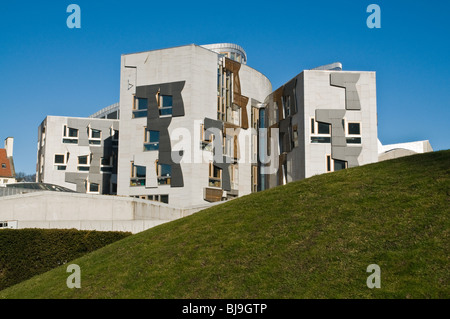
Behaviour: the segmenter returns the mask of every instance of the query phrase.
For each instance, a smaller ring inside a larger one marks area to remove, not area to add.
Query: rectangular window
[[[64,125],[63,130],[63,143],[66,144],[77,144],[78,142],[78,129],[71,128],[66,125]]]
[[[342,170],[347,168],[347,162],[345,161],[338,160],[334,160],[334,171],[337,171]]]
[[[294,125],[293,128],[293,136],[292,134],[293,145],[294,147],[298,147],[299,143],[298,138],[298,125]]]
[[[315,144],[316,143],[331,143],[331,124],[320,122],[315,121],[315,118],[311,118],[311,143]]]
[[[331,125],[327,123],[318,122],[318,134],[330,134],[330,129]]]
[[[86,183],[86,187],[87,193],[99,194],[100,190],[100,185],[95,183],[90,183],[88,180]]]
[[[145,186],[146,172],[146,167],[144,166],[140,166],[134,165],[134,161],[131,164],[131,173],[130,186]]]
[[[362,143],[361,132],[361,124],[356,122],[349,122],[347,126],[347,139],[346,137],[347,144],[360,144]]]
[[[150,151],[159,150],[160,132],[158,131],[147,130],[145,127],[144,146],[144,151]]]
[[[55,156],[54,163],[57,164],[65,164],[65,155],[55,154]]]
[[[158,100],[158,105],[160,116],[164,117],[167,116],[172,116],[173,100],[172,96],[168,95],[159,95]]]
[[[231,189],[236,190],[238,190],[239,182],[239,175],[238,164],[231,164],[230,167],[230,173],[231,185]]]
[[[210,162],[209,173],[209,186],[212,187],[216,187],[220,188],[221,186],[222,174],[222,170],[216,166],[211,163]]]
[[[85,156],[79,156],[78,159],[78,164],[81,165],[88,165],[88,157],[87,155]]]
[[[170,185],[171,183],[171,165],[163,164],[158,164],[158,162],[156,162],[157,175],[158,181],[158,185]]]
[[[142,118],[147,117],[148,105],[148,101],[146,98],[142,98],[134,97],[133,102],[133,107],[132,118]]]
[[[110,157],[104,157],[100,159],[100,171],[104,173],[112,173],[113,169],[113,158],[112,156]]]
[[[327,161],[327,172],[331,172],[331,155],[327,155],[326,157]]]
[[[257,192],[258,190],[258,167],[256,166],[252,166],[252,190],[253,192]]]
[[[348,123],[348,134],[351,135],[360,135],[361,133],[360,127],[360,123]]]

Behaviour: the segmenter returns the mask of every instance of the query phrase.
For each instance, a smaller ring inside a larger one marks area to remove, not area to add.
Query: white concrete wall
[[[136,233],[163,223],[184,217],[211,206],[211,204],[189,207],[181,207],[125,197],[100,195],[93,195],[74,193],[50,192],[39,192],[19,195],[0,197],[0,221],[17,221],[18,229],[29,228],[47,228],[68,229],[73,228],[82,230],[117,231],[125,231]]]
[[[305,116],[304,120],[305,128],[305,158],[306,166],[305,177],[326,173],[326,155],[331,153],[331,144],[314,144],[310,142],[311,135],[310,118],[315,116],[316,109],[327,109],[346,110],[345,89],[330,85],[330,75],[332,72],[347,73],[355,73],[360,74],[360,78],[356,86],[359,95],[361,106],[361,111],[346,111],[345,118],[346,122],[361,122],[361,127],[362,145],[353,145],[356,147],[362,147],[362,151],[358,159],[359,164],[362,165],[378,162],[377,127],[376,72],[321,71],[306,70],[304,73],[304,94]],[[354,147],[349,143],[347,147]]]

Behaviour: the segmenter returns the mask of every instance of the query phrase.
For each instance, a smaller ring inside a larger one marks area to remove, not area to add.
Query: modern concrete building
[[[82,193],[101,194],[117,194],[117,169],[119,121],[110,119],[82,118],[48,116],[38,128],[38,140],[37,161],[36,182],[54,184]]]
[[[259,107],[259,136],[264,137],[259,147],[264,153],[271,154],[269,163],[263,159],[259,166],[259,184],[258,189],[262,190],[316,175],[371,163],[378,162],[376,82],[375,72],[357,72],[343,71],[340,62],[330,65],[304,71],[268,96]]]
[[[16,182],[16,178],[13,156],[14,137],[9,137],[5,139],[4,145],[4,149],[0,149],[0,187],[5,186],[8,184],[14,183]]]
[[[171,203],[182,203],[187,207],[242,196],[252,192],[252,163],[247,159],[252,150],[252,143],[238,143],[252,137],[251,126],[252,106],[262,102],[272,91],[271,83],[262,73],[237,61],[246,62],[246,54],[241,47],[230,44],[201,46],[194,45],[123,55],[121,69],[119,161],[118,166],[118,194]]]

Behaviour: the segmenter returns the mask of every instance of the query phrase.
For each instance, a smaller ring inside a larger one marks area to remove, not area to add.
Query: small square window
[[[2,168],[5,169],[6,168],[6,164],[2,163]]]
[[[330,124],[326,123],[318,122],[318,134],[330,134]]]
[[[360,123],[348,123],[348,134],[351,135],[359,135],[361,134]]]
[[[54,163],[57,164],[65,164],[65,156],[63,155],[55,154],[55,156]]]

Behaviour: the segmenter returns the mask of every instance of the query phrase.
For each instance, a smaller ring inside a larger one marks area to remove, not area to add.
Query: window
[[[210,162],[209,173],[209,186],[212,187],[216,187],[220,188],[221,186],[222,174],[222,170],[216,166],[211,163]]]
[[[331,155],[327,155],[326,158],[327,162],[326,166],[327,164],[327,172],[331,172]]]
[[[65,154],[67,155],[61,154],[55,154],[54,160],[55,168],[56,170],[61,171],[65,171],[67,167],[66,165],[69,157],[69,153]]]
[[[347,126],[347,134],[349,136],[345,139],[347,140],[347,144],[361,144],[362,141],[361,136],[361,125],[362,124],[353,122],[354,123],[349,122]]]
[[[134,161],[131,164],[131,173],[130,186],[145,186],[146,172],[146,167],[144,166],[140,166],[134,165]]]
[[[68,144],[77,144],[78,142],[78,129],[71,128],[66,125],[64,125],[63,130],[63,143]]]
[[[101,134],[102,134],[101,130],[93,129],[89,127],[88,128],[89,145],[101,145]]]
[[[147,117],[148,105],[148,100],[145,98],[134,97],[133,102],[133,107],[132,118],[142,118]]]
[[[292,134],[293,145],[294,147],[298,147],[299,143],[298,138],[298,125],[294,125],[293,128],[293,136]]]
[[[89,171],[90,159],[89,157],[90,157],[89,155],[85,155],[83,156],[79,156],[78,159],[78,171]]]
[[[6,168],[6,164],[4,163],[2,163],[2,168],[5,169]]]
[[[134,197],[148,200],[153,201],[164,203],[168,204],[169,202],[169,195],[143,195],[141,196],[134,196]]]
[[[159,112],[160,116],[164,117],[167,116],[172,116],[173,100],[172,96],[168,95],[159,95],[158,93],[158,104]]]
[[[100,185],[95,183],[91,183],[88,181],[86,181],[86,189],[87,193],[99,194],[100,192]]]
[[[211,151],[213,151],[213,144],[212,142],[214,135],[212,134],[209,135],[209,140],[206,139],[205,129],[204,128],[204,124],[201,124],[200,127],[200,135],[201,139],[200,146],[202,150]]]
[[[144,141],[144,151],[150,151],[159,150],[160,132],[158,131],[147,130],[147,128],[145,128]]]
[[[331,125],[326,123],[318,122],[318,134],[330,134],[330,127]]]
[[[311,118],[311,143],[331,143],[331,124],[320,122],[315,121],[315,118]]]
[[[118,141],[119,139],[119,131],[111,128],[111,133],[112,141]]]
[[[56,154],[55,157],[54,163],[57,164],[65,164],[65,155]]]
[[[171,183],[171,166],[166,164],[159,164],[157,160],[156,162],[156,166],[158,182],[158,185],[170,185]]]
[[[337,171],[342,170],[347,168],[347,162],[345,161],[338,160],[334,160],[334,171]]]
[[[112,173],[113,169],[113,158],[112,156],[110,157],[102,157],[100,160],[100,169],[101,173]]]

